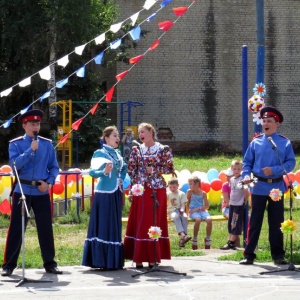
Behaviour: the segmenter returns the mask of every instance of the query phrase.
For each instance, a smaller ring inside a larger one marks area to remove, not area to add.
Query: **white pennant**
[[[67,55],[63,57],[57,61],[57,64],[64,67],[69,63],[68,55]]]
[[[121,27],[123,22],[119,22],[121,23],[111,25],[110,28],[111,31],[115,33],[119,31]]]
[[[143,7],[144,8],[147,10],[148,10],[155,4],[156,0],[146,0],[146,1]]]
[[[12,88],[8,88],[10,89],[7,89],[1,92],[1,97],[7,96],[12,92]]]
[[[133,15],[130,17],[132,21],[131,25],[134,26],[138,18],[139,14],[139,12],[137,12],[137,13]]]
[[[49,66],[39,71],[39,74],[41,78],[45,80],[49,80],[51,77],[51,73],[50,68]]]
[[[82,55],[82,53],[86,45],[86,44],[83,45],[75,47],[75,53],[79,55]]]
[[[24,87],[31,84],[31,77],[29,77],[25,79],[20,82],[19,81],[19,86],[22,87]]]
[[[103,43],[105,40],[105,33],[102,34],[95,38],[95,42],[97,45]]]

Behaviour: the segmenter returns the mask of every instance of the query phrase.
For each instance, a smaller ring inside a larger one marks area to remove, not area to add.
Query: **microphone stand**
[[[157,262],[157,243],[158,239],[154,239],[154,264],[152,268],[144,272],[138,273],[130,276],[135,277],[155,272],[162,272],[185,276],[188,274],[184,273],[181,273],[173,271],[163,270],[160,269]],[[156,206],[160,206],[156,196],[156,192],[153,187],[152,184],[152,177],[149,173],[149,177],[150,187],[152,192],[153,206],[153,220],[155,228],[156,226]],[[144,157],[141,150],[140,145],[135,142],[134,144],[136,145],[139,151],[142,161],[144,167],[146,170],[145,160],[144,162]]]
[[[273,147],[272,147],[276,153],[283,171],[286,176],[288,180],[289,185],[288,186],[290,199],[289,206],[290,220],[293,220],[292,216],[293,200],[293,196],[296,196],[295,193],[293,185],[285,168],[280,158],[276,145],[272,143]],[[287,269],[274,270],[263,272],[258,273],[262,275],[270,273],[275,273],[287,271],[293,271],[300,272],[300,270],[296,268],[293,262],[293,235],[291,232],[290,237],[290,256],[289,265]]]
[[[15,163],[14,164],[14,169],[16,177],[20,187],[21,193],[20,201],[22,202],[21,213],[22,221],[21,219],[22,229],[22,278],[19,280],[3,280],[1,281],[8,282],[19,282],[14,286],[18,287],[26,283],[35,283],[50,282],[54,282],[50,280],[39,280],[27,279],[25,276],[25,211],[26,209],[26,214],[29,219],[30,215],[27,206],[26,202],[26,198],[23,192],[23,191],[18,174]]]

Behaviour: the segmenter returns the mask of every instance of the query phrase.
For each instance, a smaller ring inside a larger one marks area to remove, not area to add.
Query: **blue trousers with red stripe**
[[[32,208],[34,213],[39,242],[45,269],[46,268],[58,266],[54,260],[55,253],[51,211],[50,200],[49,194],[35,196],[25,195],[28,212]],[[4,257],[3,269],[12,269],[16,268],[22,242],[22,214],[21,210],[22,206],[22,201],[20,201],[21,193],[14,193],[13,197],[10,224],[7,235]],[[25,210],[25,227],[27,224],[28,219]]]

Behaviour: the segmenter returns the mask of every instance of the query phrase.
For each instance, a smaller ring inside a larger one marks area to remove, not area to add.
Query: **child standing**
[[[192,249],[197,251],[198,247],[198,234],[200,226],[201,221],[205,221],[207,223],[206,228],[206,236],[204,240],[205,244],[205,249],[210,249],[210,243],[211,239],[210,239],[212,228],[212,220],[207,210],[209,209],[209,204],[207,198],[207,196],[205,192],[201,190],[201,181],[196,175],[188,180],[189,188],[187,192],[188,205],[189,209],[189,214],[191,219],[195,220],[194,229],[194,234],[192,244]]]
[[[231,188],[229,204],[230,204],[229,210],[228,227],[229,238],[228,242],[224,246],[219,249],[223,250],[236,249],[236,243],[239,239],[239,235],[241,235],[243,227],[244,207],[248,199],[249,193],[247,189],[242,189],[238,188],[238,184],[242,179],[241,175],[242,169],[242,162],[239,160],[233,160],[231,166],[233,172],[233,176],[230,180],[230,188]]]
[[[174,221],[177,231],[180,236],[179,247],[185,247],[185,244],[192,238],[187,235],[188,222],[187,215],[185,212],[185,206],[187,199],[185,193],[179,190],[179,184],[177,178],[172,178],[168,181],[167,202],[167,209],[170,219]]]

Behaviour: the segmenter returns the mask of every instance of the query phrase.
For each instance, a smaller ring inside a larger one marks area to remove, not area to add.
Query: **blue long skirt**
[[[124,266],[124,249],[122,239],[122,193],[118,190],[115,192],[110,194],[106,193],[95,193],[95,195],[91,210],[88,231],[84,246],[82,265],[91,267],[92,268],[117,269],[122,269]]]

